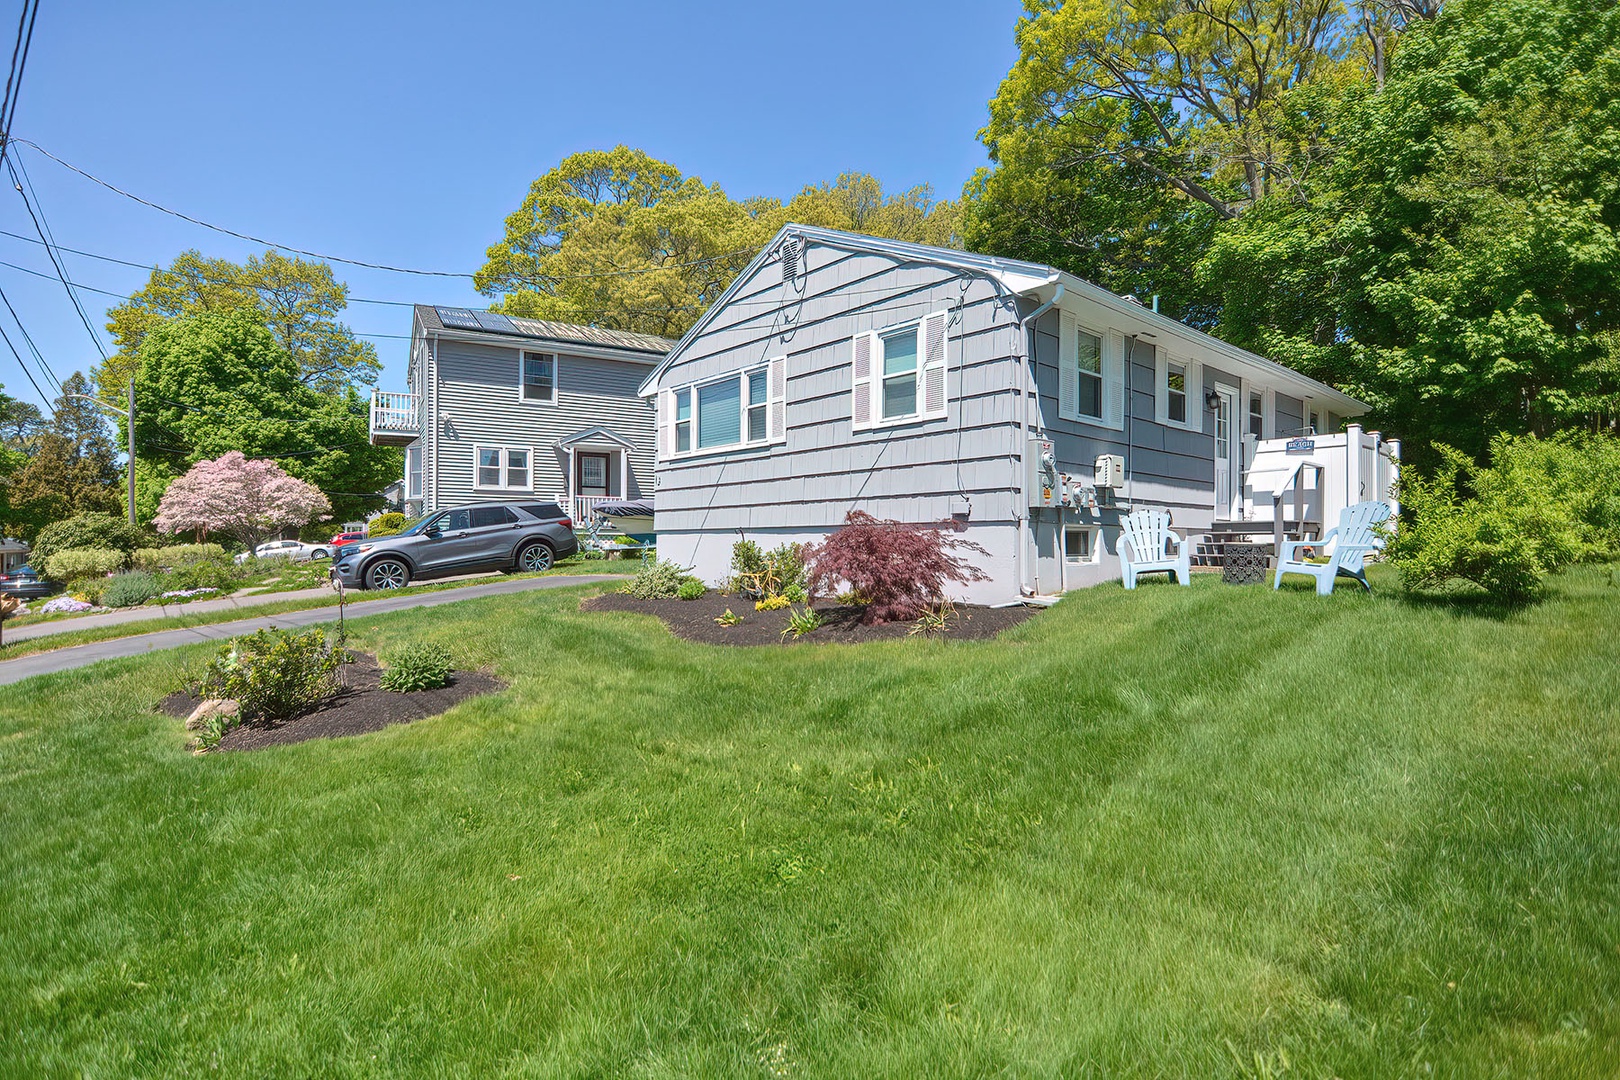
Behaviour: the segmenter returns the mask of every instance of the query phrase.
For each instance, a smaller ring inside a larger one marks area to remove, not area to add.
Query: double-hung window
[[[784,439],[786,357],[778,357],[758,366],[716,379],[663,391],[659,400],[659,445],[661,456],[669,457],[739,446],[756,446]]]
[[[503,490],[527,490],[530,486],[530,450],[526,448],[476,446],[474,450],[475,460],[474,487],[478,489]]]
[[[520,400],[527,402],[555,403],[557,399],[556,357],[552,354],[524,351],[520,353]]]
[[[1166,387],[1166,407],[1167,419],[1176,423],[1185,423],[1187,415],[1187,369],[1185,364],[1172,361],[1167,364]]]
[[[1265,391],[1251,389],[1248,396],[1248,432],[1257,440],[1265,438]]]
[[[405,475],[406,499],[420,499],[422,495],[422,450],[420,446],[407,448],[405,456]]]
[[[1059,368],[1059,418],[1098,426],[1123,428],[1123,368],[1124,340],[1117,331],[1103,336],[1079,323],[1074,313],[1063,310],[1060,314],[1059,351],[1057,361]]]
[[[885,421],[915,416],[919,412],[917,395],[918,375],[918,326],[912,326],[880,335],[882,350],[881,416]]]
[[[1155,390],[1156,418],[1159,423],[1198,431],[1202,431],[1204,404],[1202,385],[1202,367],[1197,361],[1168,355],[1161,348],[1156,355],[1156,385]]]
[[[949,312],[938,312],[914,321],[877,331],[861,332],[852,339],[852,425],[855,430],[947,416],[947,372]]]

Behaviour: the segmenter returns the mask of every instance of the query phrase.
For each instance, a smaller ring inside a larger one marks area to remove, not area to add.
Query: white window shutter
[[[941,417],[948,414],[947,382],[948,352],[948,312],[938,312],[925,317],[922,322],[922,347],[920,390],[921,399],[919,412],[926,417]]]
[[[1204,402],[1202,382],[1202,366],[1199,362],[1189,360],[1187,364],[1186,387],[1186,417],[1188,426],[1196,431],[1204,431],[1204,416],[1208,411]]]
[[[675,412],[673,391],[663,390],[658,393],[656,413],[657,437],[656,441],[658,457],[662,460],[673,456],[674,448],[674,418]]]
[[[1057,362],[1059,376],[1058,397],[1058,414],[1060,419],[1074,421],[1079,419],[1078,409],[1079,383],[1077,328],[1074,316],[1062,311],[1060,320],[1059,351]]]
[[[1111,331],[1108,336],[1103,366],[1104,378],[1105,410],[1104,421],[1111,428],[1122,429],[1124,425],[1125,365],[1128,361],[1125,355],[1125,344],[1123,335],[1117,331]]]
[[[1167,383],[1169,358],[1161,348],[1156,350],[1155,359],[1155,421],[1161,425],[1168,423],[1168,388]]]
[[[876,348],[876,335],[870,332],[855,334],[852,340],[852,425],[855,430],[869,429],[873,425],[874,368]]]
[[[780,442],[785,440],[785,406],[787,357],[771,358],[768,363],[767,418],[767,437],[769,442]]]

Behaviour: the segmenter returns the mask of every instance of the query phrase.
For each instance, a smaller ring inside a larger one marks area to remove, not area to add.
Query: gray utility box
[[[1031,438],[1025,452],[1026,482],[1030,507],[1060,507],[1068,504],[1062,477],[1057,468],[1054,443],[1049,439]]]

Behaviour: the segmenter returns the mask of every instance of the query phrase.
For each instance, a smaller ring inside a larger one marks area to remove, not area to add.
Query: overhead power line
[[[280,243],[205,221],[134,194],[56,156],[34,142],[20,138],[11,140],[20,145],[26,145],[57,164],[106,189],[142,205],[207,229],[257,244],[325,261],[411,275],[468,279],[475,278],[471,273],[421,269],[335,256]],[[750,254],[755,249],[750,248],[685,262],[617,270],[541,275],[552,281],[584,280],[638,275],[703,265]]]

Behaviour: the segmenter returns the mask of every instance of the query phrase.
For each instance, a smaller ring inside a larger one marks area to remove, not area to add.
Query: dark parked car
[[[40,573],[25,565],[8,572],[0,573],[0,595],[10,596],[22,599],[35,599],[47,597],[55,593],[60,586],[47,580]]]
[[[523,501],[507,503],[482,503],[436,511],[411,523],[398,535],[366,540],[340,549],[331,575],[345,586],[373,589],[399,588],[416,579],[485,571],[539,571],[549,569],[556,560],[576,553],[578,545],[572,522],[555,502]]]

